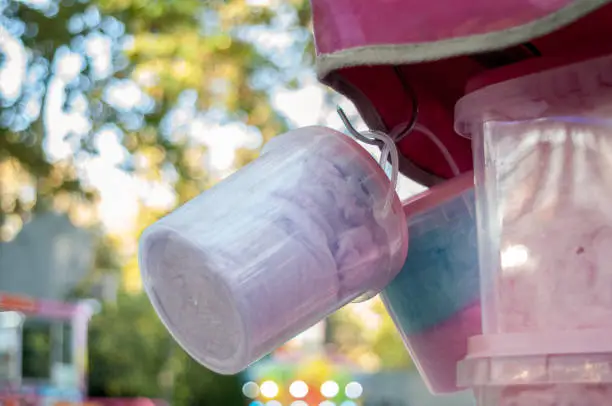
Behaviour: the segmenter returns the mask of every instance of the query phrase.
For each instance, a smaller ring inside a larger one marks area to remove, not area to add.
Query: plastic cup
[[[413,360],[430,391],[437,394],[457,392],[457,363],[467,356],[468,338],[481,333],[481,319],[475,207],[474,202],[473,173],[469,172],[421,194],[404,203],[410,238],[407,258],[401,273],[383,290],[382,298]]]
[[[397,195],[392,193],[392,205],[386,205],[391,186],[384,172],[370,155],[348,136],[323,127],[309,127],[287,133],[269,142],[258,159],[149,227],[140,239],[140,264],[145,288],[159,316],[179,344],[194,358],[208,368],[222,374],[237,373],[347,303],[359,297],[378,293],[401,269],[407,251],[407,232],[404,215]]]
[[[612,58],[608,56],[537,73],[489,86],[464,97],[456,107],[456,129],[460,134],[473,138],[483,319],[483,336],[471,339],[468,357],[460,367],[460,384],[475,387],[484,405],[555,405],[572,403],[555,403],[561,394],[577,390],[587,399],[595,399],[591,392],[600,390],[597,385],[611,382],[612,374],[601,371],[612,369],[612,245]],[[520,391],[516,385],[532,385],[531,390]],[[605,402],[577,403],[597,406],[610,404]],[[598,356],[598,365],[592,365],[594,353]]]

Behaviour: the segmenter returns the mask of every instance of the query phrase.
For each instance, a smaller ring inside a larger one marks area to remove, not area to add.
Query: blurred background
[[[197,365],[177,346],[160,323],[143,292],[137,262],[137,239],[144,227],[254,159],[265,141],[293,127],[322,124],[344,131],[334,109],[339,103],[363,129],[353,106],[315,81],[308,0],[0,0],[0,309],[0,396],[4,404],[55,405],[82,404],[100,405],[253,406],[419,406],[470,405],[467,395],[437,398],[429,396],[379,299],[353,304],[298,337],[239,376],[221,377]],[[403,199],[424,189],[403,177],[398,188]]]

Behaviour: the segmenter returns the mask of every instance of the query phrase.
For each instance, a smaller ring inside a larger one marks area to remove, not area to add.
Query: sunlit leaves
[[[69,29],[68,25],[63,23],[70,19],[73,15],[82,13],[86,10],[88,6],[82,2],[60,3],[51,0],[48,8],[56,9],[57,13],[46,13],[45,10],[38,10],[16,2],[10,2],[16,10],[15,16],[21,21],[27,22],[31,29],[31,35],[24,35],[22,38],[25,45],[43,57],[50,59],[59,46],[67,44],[72,40],[73,36]]]
[[[9,2],[6,15],[24,28],[16,31],[32,56],[30,62],[34,88],[45,90],[57,74],[66,75],[66,61],[62,71],[43,69],[68,51],[83,64],[78,70],[65,77],[65,113],[74,117],[77,113],[90,122],[80,133],[70,132],[65,137],[76,158],[84,152],[97,154],[93,137],[106,123],[114,122],[125,135],[122,140],[127,151],[136,155],[127,157],[118,166],[133,171],[150,145],[158,145],[164,152],[161,159],[149,159],[147,165],[138,167],[138,175],[150,180],[160,178],[159,167],[168,164],[173,165],[181,178],[175,183],[180,202],[207,186],[210,180],[184,149],[192,147],[190,142],[170,140],[160,134],[160,125],[187,88],[197,92],[197,108],[203,111],[213,108],[223,110],[226,116],[259,128],[265,140],[285,130],[285,123],[270,106],[266,86],[256,88],[253,78],[266,69],[269,78],[276,75],[276,80],[283,80],[283,73],[260,52],[262,48],[236,34],[241,27],[260,27],[272,23],[276,12],[269,6],[252,6],[245,0],[206,2],[195,0],[144,2],[140,0],[101,0],[94,2],[67,0],[56,2],[51,0],[44,8],[35,8],[23,3]],[[13,131],[5,131],[5,152],[21,161],[24,169],[38,176],[47,176],[52,167],[43,151],[46,126],[53,125],[55,120],[44,122],[38,117],[44,98],[29,98],[14,104],[24,111],[15,110],[12,114]],[[122,95],[118,100],[111,97],[119,82],[115,79],[122,79],[125,83],[117,93]],[[44,180],[40,196],[55,193]],[[70,189],[77,185],[67,178],[63,183]],[[294,6],[302,10],[308,1],[298,1]],[[148,101],[143,104],[128,103],[135,98]],[[25,121],[25,111],[31,112],[32,123]],[[126,87],[135,86],[141,89],[127,91]],[[75,101],[86,100],[86,107]],[[145,96],[137,96],[140,90]]]
[[[197,24],[197,16],[203,6],[203,2],[196,0],[160,0],[153,2],[145,0],[99,0],[98,3],[101,9],[104,13],[111,14],[116,16],[127,23],[129,31],[136,33],[155,31],[160,31],[170,26],[188,25],[196,28]]]
[[[373,371],[380,369],[405,369],[413,364],[392,321],[386,312],[380,299],[376,298],[367,302],[348,306],[332,315],[331,335],[338,346],[339,351],[364,368]]]

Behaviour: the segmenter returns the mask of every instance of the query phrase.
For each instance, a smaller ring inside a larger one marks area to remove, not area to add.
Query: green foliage
[[[238,406],[244,404],[241,393],[241,385],[239,377],[217,375],[200,366],[177,346],[161,323],[144,294],[131,295],[121,294],[116,304],[106,304],[101,313],[94,317],[90,326],[89,367],[89,381],[90,395],[96,397],[136,397],[140,396],[171,399],[174,406],[214,406],[219,405]]]
[[[248,404],[242,396],[241,386],[241,382],[237,377],[231,376],[219,376],[205,369],[180,350],[176,360],[182,367],[175,377],[175,388],[173,394],[173,405],[196,406],[214,406],[221,405],[236,406]]]
[[[142,396],[157,397],[161,395],[157,381],[168,361],[171,346],[171,342],[167,334],[144,295],[129,295],[121,294],[116,305],[106,305],[101,313],[93,317],[90,325],[89,348],[89,376],[90,396]]]
[[[372,343],[371,350],[379,356],[383,368],[391,370],[400,370],[415,367],[404,345],[401,337],[392,320],[384,308],[382,301],[378,300],[373,305],[373,309],[381,318],[381,325]]]
[[[174,111],[188,100],[195,117],[217,112],[207,119],[217,124],[237,122],[260,132],[264,141],[287,129],[286,121],[271,106],[268,87],[254,85],[254,78],[263,72],[280,85],[294,79],[267,58],[243,30],[272,25],[276,13],[267,7],[251,7],[243,0],[212,1],[192,0],[50,0],[39,2],[0,0],[0,23],[2,44],[17,44],[27,58],[24,71],[13,71],[15,80],[25,79],[17,95],[0,94],[0,186],[13,191],[0,196],[0,232],[5,219],[19,217],[18,225],[25,222],[33,211],[53,208],[70,212],[96,203],[96,192],[79,173],[79,162],[98,155],[95,138],[99,129],[112,127],[118,132],[126,154],[120,168],[142,179],[163,180],[175,189],[179,204],[193,197],[213,183],[202,162],[206,147],[183,128],[168,126]],[[173,397],[177,406],[242,405],[239,378],[221,377],[202,368],[179,349],[162,326],[145,296],[121,294],[116,305],[107,305],[92,319],[89,350],[90,370],[89,383],[91,396],[132,396]],[[136,234],[121,239],[103,238],[93,273],[109,270],[113,272],[135,263],[133,250],[126,249],[124,241],[135,241]],[[64,114],[79,115],[88,124],[83,128],[70,130],[64,136],[73,153],[57,159],[50,155],[48,145],[53,128],[62,123]],[[143,94],[139,103],[126,107],[109,98],[109,91],[123,85],[135,85]],[[303,33],[309,23],[308,0],[292,0],[289,13],[294,15],[292,30]],[[81,63],[76,72],[66,73],[57,63],[67,55],[76,55]],[[11,68],[17,59],[1,46],[0,51],[0,71]],[[241,165],[255,158],[257,151],[240,150],[235,164]],[[21,193],[24,187],[35,190],[34,202]],[[61,107],[45,116],[53,101],[61,100]],[[174,173],[173,179],[164,179],[165,173]],[[301,47],[306,50],[309,42],[304,40]]]
[[[391,370],[404,370],[414,366],[398,332],[386,311],[382,302],[379,298],[375,298],[363,304],[357,305],[349,305],[330,316],[330,339],[337,344],[338,350],[365,368]],[[354,310],[356,306],[362,307],[361,313]],[[372,328],[368,320],[376,325],[376,328]],[[363,308],[366,307],[365,314]]]
[[[16,159],[21,168],[36,179],[37,203],[32,209],[48,206],[58,194],[80,200],[93,200],[95,192],[67,173],[53,170],[59,164],[50,160],[44,145],[51,125],[62,117],[45,119],[43,112],[48,103],[46,91],[54,80],[63,78],[54,63],[68,51],[81,56],[84,64],[78,73],[67,78],[63,91],[65,99],[61,114],[81,111],[91,127],[82,131],[72,131],[66,135],[75,153],[58,163],[74,168],[76,160],[97,154],[94,138],[96,131],[111,124],[120,131],[124,146],[129,154],[123,166],[148,179],[159,177],[161,168],[177,172],[179,178],[173,182],[181,202],[193,197],[194,191],[210,187],[210,180],[201,163],[196,165],[189,157],[205,148],[185,135],[183,129],[164,130],[162,126],[187,90],[195,102],[196,114],[202,115],[213,109],[222,113],[217,122],[237,121],[260,131],[264,140],[284,131],[287,123],[270,105],[268,89],[253,85],[253,78],[264,71],[278,84],[291,81],[281,67],[271,62],[243,31],[272,24],[275,14],[270,8],[248,6],[245,0],[212,1],[190,0],[162,0],[151,2],[140,0],[50,0],[43,6],[12,0],[0,0],[6,35],[24,47],[28,55],[27,70],[28,79],[16,99],[0,94],[2,109],[0,120],[0,162],[10,158]],[[146,96],[146,106],[138,105],[126,109],[109,100],[107,96],[109,89],[127,83],[137,84]],[[287,29],[302,33],[309,22],[308,0],[292,0],[294,26]],[[99,56],[91,43],[102,38],[109,46],[110,67],[101,71]],[[31,209],[16,202],[8,204],[0,213],[25,215]],[[149,158],[154,152],[156,160],[144,168],[135,168],[131,161],[143,156]],[[0,69],[6,68],[9,57],[0,52]],[[302,51],[309,50],[311,41],[302,41]],[[84,99],[87,106],[78,105]]]

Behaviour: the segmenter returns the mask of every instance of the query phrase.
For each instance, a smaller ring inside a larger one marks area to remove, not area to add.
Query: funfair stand
[[[49,406],[75,404],[81,404],[85,400],[86,386],[87,338],[87,326],[92,313],[91,306],[84,302],[75,304],[33,299],[11,294],[0,293],[0,332],[2,336],[2,381],[0,385],[2,399],[5,405],[18,405]]]

